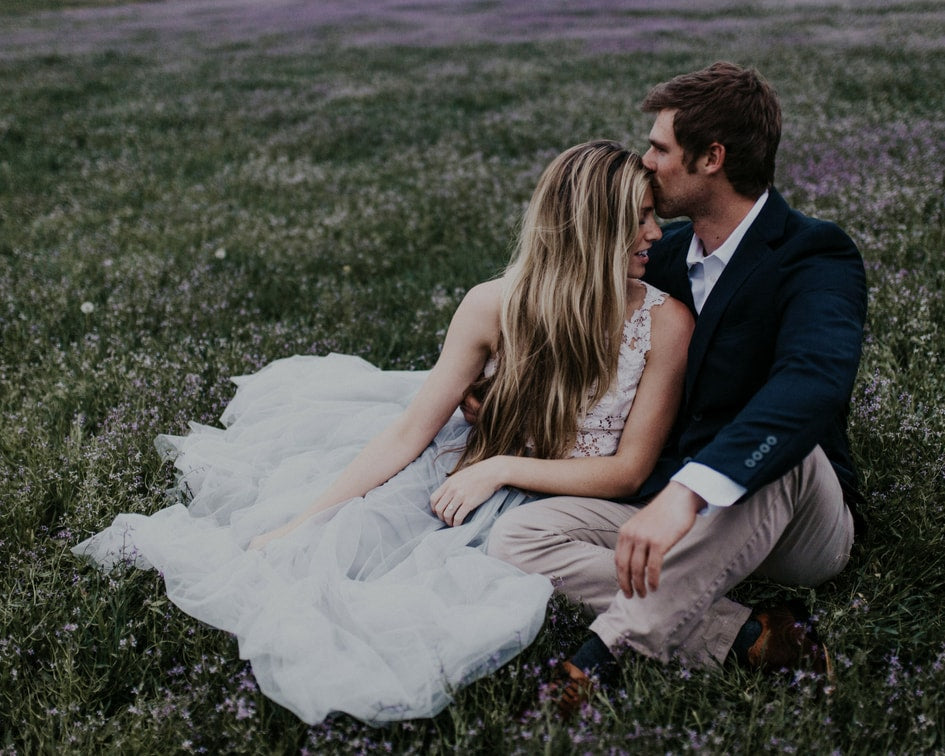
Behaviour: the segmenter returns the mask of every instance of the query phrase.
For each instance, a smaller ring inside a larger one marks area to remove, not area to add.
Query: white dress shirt
[[[760,212],[768,197],[766,190],[758,199],[745,217],[722,244],[711,255],[706,255],[702,241],[694,234],[687,255],[690,282],[696,311],[700,313],[712,290],[745,234]],[[709,506],[701,512],[707,513],[718,507],[727,507],[739,499],[747,491],[744,487],[719,472],[700,463],[688,462],[670,479],[687,487],[706,501]]]

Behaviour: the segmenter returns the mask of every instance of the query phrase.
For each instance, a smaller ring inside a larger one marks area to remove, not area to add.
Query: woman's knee
[[[492,526],[486,542],[486,551],[489,555],[521,567],[529,560],[529,555],[547,543],[548,532],[536,518],[537,511],[533,505],[525,504],[500,515]]]

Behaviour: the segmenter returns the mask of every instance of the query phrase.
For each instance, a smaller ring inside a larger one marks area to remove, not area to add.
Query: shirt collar
[[[727,265],[748,229],[757,217],[769,196],[769,192],[765,190],[739,224],[722,244],[711,255],[705,256],[702,241],[694,233],[690,244],[686,260],[688,268],[708,258],[714,258],[722,263],[722,267]]]

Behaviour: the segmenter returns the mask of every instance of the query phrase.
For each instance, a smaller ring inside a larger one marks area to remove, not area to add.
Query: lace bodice
[[[609,456],[615,453],[645,365],[646,356],[651,346],[651,308],[665,301],[667,294],[642,281],[645,290],[643,302],[625,323],[620,348],[615,385],[578,421],[577,437],[569,457]],[[486,377],[494,374],[496,367],[495,356],[488,360],[484,370]]]
[[[616,382],[600,401],[588,411],[584,418],[579,420],[576,440],[570,457],[607,456],[615,453],[645,365],[645,358],[651,346],[651,308],[665,301],[667,294],[643,282],[645,289],[643,304],[625,322],[618,361]]]

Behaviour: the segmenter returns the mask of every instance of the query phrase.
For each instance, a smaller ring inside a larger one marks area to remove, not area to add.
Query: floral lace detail
[[[644,301],[625,323],[621,343],[615,384],[601,400],[580,420],[576,439],[570,457],[609,456],[615,453],[644,368],[646,355],[651,347],[651,308],[665,301],[667,294],[643,282],[645,288]]]
[[[624,324],[615,384],[601,400],[580,420],[575,442],[569,457],[611,456],[615,453],[644,368],[646,355],[651,347],[651,308],[665,301],[667,294],[642,281],[645,288],[644,301]],[[485,377],[492,377],[497,367],[496,355],[488,359],[483,371]]]

